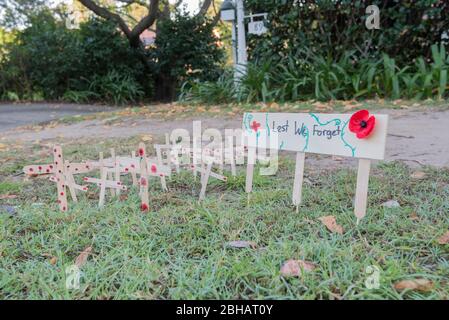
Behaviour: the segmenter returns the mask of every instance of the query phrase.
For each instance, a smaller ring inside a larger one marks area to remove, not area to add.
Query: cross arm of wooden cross
[[[127,188],[126,186],[121,183],[123,182],[112,180],[104,180],[104,183],[102,179],[89,177],[84,177],[83,179],[85,182],[95,184],[101,187],[103,182],[106,188],[108,188],[124,190],[124,191],[128,189]]]
[[[88,186],[79,185],[75,183],[73,185],[74,189],[79,190],[84,192],[88,191]],[[53,182],[58,182],[56,176],[50,176],[49,180]]]
[[[38,175],[54,174],[55,172],[55,167],[53,164],[39,165],[41,164],[37,165],[30,165],[26,166],[23,168],[23,172],[27,175],[33,176]]]

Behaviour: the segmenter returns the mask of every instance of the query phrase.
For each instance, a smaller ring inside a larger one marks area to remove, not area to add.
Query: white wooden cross
[[[57,201],[61,211],[68,211],[68,204],[66,192],[66,188],[68,188],[73,201],[77,202],[76,190],[85,192],[89,189],[85,186],[76,184],[73,175],[76,174],[82,174],[93,170],[94,169],[88,162],[84,163],[71,163],[68,161],[64,161],[62,149],[59,145],[55,145],[52,149],[54,162],[52,164],[38,165],[30,165],[23,168],[24,173],[31,176],[40,175],[50,175],[50,181],[57,183]]]
[[[92,183],[98,185],[100,188],[99,203],[99,207],[103,207],[105,200],[106,192],[106,188],[117,190],[127,190],[127,187],[118,180],[108,180],[108,172],[112,172],[109,169],[111,168],[110,165],[106,164],[103,158],[103,154],[101,151],[99,154],[99,162],[90,164],[100,169],[100,178],[84,177],[83,180],[88,183]],[[113,172],[116,172],[117,163],[114,160],[113,165]]]

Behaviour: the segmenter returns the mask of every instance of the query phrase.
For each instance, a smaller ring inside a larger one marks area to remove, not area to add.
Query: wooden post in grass
[[[137,178],[135,170],[130,170],[131,172],[131,174],[133,186],[137,186],[138,185],[137,180]],[[131,153],[131,160],[135,159],[136,158],[135,155],[135,151],[134,151],[132,152]],[[135,168],[130,168],[133,169]]]
[[[246,178],[245,187],[245,191],[247,194],[247,202],[249,205],[250,197],[250,193],[252,192],[253,182],[254,166],[256,158],[256,148],[252,147],[248,149],[247,165]]]
[[[202,170],[201,179],[201,189],[199,199],[200,201],[204,199],[205,197],[206,188],[208,183],[209,177],[211,173],[213,162],[214,161],[208,161],[205,167],[201,167],[206,169]]]
[[[64,212],[67,211],[68,207],[66,191],[66,185],[64,173],[64,162],[62,152],[62,148],[59,146],[54,146],[53,151],[55,170],[55,175],[57,186],[58,198],[58,202],[60,210]]]
[[[149,205],[148,182],[148,171],[146,157],[145,144],[140,142],[138,152],[140,159],[140,184],[141,206],[141,211],[145,212],[149,210]]]
[[[77,203],[77,199],[75,187],[75,182],[73,176],[73,175],[70,170],[70,164],[68,160],[65,160],[64,165],[64,173],[66,185],[67,186],[69,190],[73,201]]]
[[[156,151],[157,161],[158,166],[160,167],[164,166],[164,161],[163,159],[161,147],[155,147]],[[168,191],[167,185],[166,182],[165,175],[161,176],[161,184],[164,191]],[[170,165],[170,163],[168,163],[169,170],[171,170]]]
[[[227,140],[226,142],[225,153],[225,160],[226,162],[226,158],[230,163],[231,171],[232,176],[236,176],[236,154],[234,144],[234,136],[230,135],[226,136]]]
[[[296,207],[296,211],[298,214],[299,210],[299,206],[301,202],[302,198],[302,189],[304,173],[305,156],[305,152],[297,152],[296,155],[295,174],[294,178],[294,182],[292,196],[292,201],[293,203]]]
[[[354,207],[354,213],[357,219],[357,224],[366,214],[367,203],[368,191],[369,178],[370,170],[371,160],[367,159],[359,159],[358,168],[356,189]]]
[[[99,203],[99,207],[101,207],[104,205],[106,188],[107,172],[107,171],[104,165],[103,152],[99,153],[100,173],[100,179],[99,184],[100,188]],[[86,179],[85,177],[85,181],[87,181]]]

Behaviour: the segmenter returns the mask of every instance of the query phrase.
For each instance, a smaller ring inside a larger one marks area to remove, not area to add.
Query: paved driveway
[[[32,103],[28,104],[0,104],[0,132],[9,130],[19,126],[34,124],[54,120],[66,116],[70,116],[86,114],[104,111],[111,111],[115,108],[104,106],[70,104],[44,103]]]

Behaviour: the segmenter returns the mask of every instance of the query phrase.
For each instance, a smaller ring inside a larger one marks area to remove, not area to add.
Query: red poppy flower
[[[152,173],[156,173],[157,171],[157,169],[156,165],[152,164],[154,165],[151,165],[151,171]]]
[[[146,186],[147,184],[147,183],[146,179],[142,177],[140,180],[140,185],[142,186]]]
[[[356,134],[357,138],[362,139],[368,137],[372,132],[374,128],[375,124],[375,117],[369,114],[369,110],[360,110],[353,114],[350,119],[349,124],[349,130]]]
[[[257,132],[259,128],[261,125],[261,124],[256,121],[253,121],[250,127],[256,132]]]
[[[141,211],[148,211],[148,209],[149,209],[147,204],[145,203],[141,203]]]
[[[143,157],[144,156],[144,152],[143,148],[139,148],[138,152],[139,154],[139,156]]]

